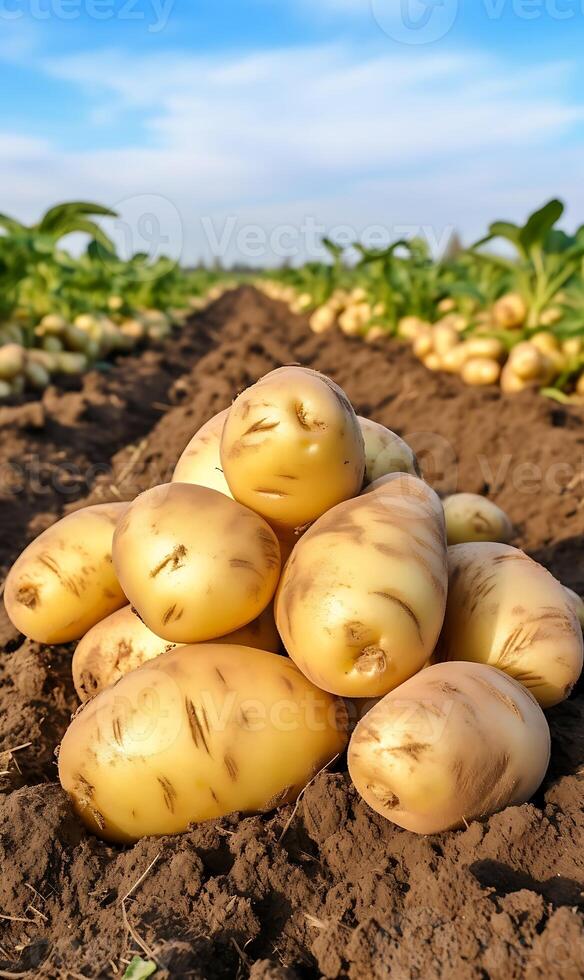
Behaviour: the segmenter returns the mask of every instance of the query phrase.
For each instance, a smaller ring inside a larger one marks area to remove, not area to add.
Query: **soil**
[[[567,703],[549,712],[554,747],[548,776],[531,804],[511,808],[458,832],[418,838],[374,814],[352,789],[343,760],[314,780],[298,803],[268,815],[234,816],[195,827],[177,838],[146,839],[127,849],[107,846],[80,828],[56,780],[54,750],[77,704],[70,678],[71,647],[42,647],[19,636],[2,613],[0,620],[0,839],[0,976],[120,978],[134,952],[157,961],[156,977],[275,980],[303,978],[497,980],[584,977],[584,851],[583,846],[584,689],[581,683]],[[514,519],[518,543],[568,585],[584,594],[584,416],[581,409],[561,407],[530,392],[507,399],[496,390],[465,389],[456,378],[430,374],[396,342],[368,345],[336,335],[312,336],[304,320],[246,287],[228,295],[190,323],[179,338],[116,364],[107,374],[91,373],[65,391],[50,388],[41,402],[0,409],[0,569],[6,569],[27,541],[68,510],[90,502],[129,497],[169,477],[176,459],[196,429],[256,378],[279,364],[297,362],[325,371],[344,387],[358,410],[398,431],[419,451],[426,478],[439,489],[488,492]]]

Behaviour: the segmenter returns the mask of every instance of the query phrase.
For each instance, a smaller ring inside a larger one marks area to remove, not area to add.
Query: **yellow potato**
[[[72,660],[73,683],[80,700],[84,702],[117,681],[126,674],[163,653],[180,645],[170,643],[152,632],[140,619],[132,607],[126,606],[113,613],[89,630],[78,644]],[[251,647],[276,653],[280,650],[280,640],[275,623],[272,603],[253,622],[232,633],[208,642]]]
[[[358,498],[339,505],[318,520],[298,542],[284,570],[276,600],[276,622],[288,653],[301,669],[316,685],[333,693],[356,698],[382,696],[421,669],[432,652],[441,629],[445,607],[447,575],[444,518],[441,501],[430,487],[409,474],[394,474],[377,481],[377,486]]]
[[[448,544],[453,545],[475,541],[508,542],[513,535],[513,526],[504,511],[491,501],[480,495],[469,493],[458,493],[445,498],[443,502],[446,522]]]
[[[381,424],[362,417],[358,418],[365,445],[365,480],[368,485],[382,476],[397,472],[404,472],[420,477],[420,469],[417,459],[413,451],[404,440]]]
[[[545,377],[548,366],[546,355],[535,345],[532,342],[526,341],[516,345],[510,353],[508,362],[516,376],[525,381],[531,381],[538,380]]]
[[[463,346],[469,357],[485,358],[491,360],[498,360],[504,355],[505,350],[500,340],[493,337],[486,337],[476,336],[464,341]]]
[[[582,670],[583,658],[582,632],[576,615],[563,587],[548,571],[519,550],[506,544],[480,542],[457,545],[449,549],[449,588],[446,615],[439,647],[440,660],[472,661],[497,667],[527,687],[542,707],[548,708],[564,700],[570,693]]]
[[[270,373],[238,397],[230,409],[221,440],[221,457],[224,473],[234,497],[283,531],[298,529],[310,523],[334,505],[359,493],[363,482],[365,459],[363,439],[356,415],[344,392],[330,379],[314,371],[298,367],[285,367]]]
[[[124,591],[144,622],[153,632],[167,640],[180,643],[199,642],[225,635],[251,622],[265,609],[274,595],[280,572],[280,550],[276,535],[262,518],[220,493],[198,485],[173,483],[153,488],[141,494],[129,507],[115,534],[113,551],[114,563]]]
[[[229,497],[233,497],[223,473],[220,454],[220,447],[221,437],[229,408],[216,415],[201,427],[192,438],[180,457],[172,477],[172,482],[190,483],[204,486],[222,493]]]
[[[431,834],[462,827],[470,821],[529,800],[543,780],[550,757],[550,732],[542,711],[528,691],[499,670],[477,663],[448,663],[429,667],[384,698],[365,715],[352,736],[348,754],[349,772],[358,791],[372,808],[402,828],[421,834]]]
[[[327,305],[318,308],[311,314],[309,322],[311,330],[317,334],[323,333],[333,328],[336,321],[336,310]]]
[[[294,801],[313,775],[345,748],[347,720],[344,704],[312,686],[287,658],[245,647],[204,644],[171,650],[134,671],[90,701],[73,720],[62,742],[59,754],[59,777],[79,816],[90,830],[109,841],[130,842],[145,836],[176,833],[186,830],[189,824],[216,818],[234,811],[256,812]]]
[[[70,514],[46,530],[27,547],[12,567],[6,580],[4,600],[8,616],[17,629],[36,641],[50,644],[63,643],[80,638],[95,624],[126,603],[126,598],[118,581],[112,562],[112,541],[116,524],[128,508],[126,503],[111,503],[87,507]]]
[[[488,386],[496,384],[501,374],[501,368],[498,362],[490,358],[476,357],[472,357],[462,363],[461,372],[461,378],[467,385],[474,386]]]
[[[493,316],[496,326],[500,329],[513,329],[521,327],[526,319],[528,311],[524,300],[518,293],[508,293],[497,300],[493,307]]]

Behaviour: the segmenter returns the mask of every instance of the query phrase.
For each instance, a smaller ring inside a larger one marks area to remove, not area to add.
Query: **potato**
[[[584,629],[584,602],[580,595],[568,587],[564,586],[564,589],[567,595],[569,601],[577,617],[581,627]]]
[[[358,421],[363,436],[365,448],[365,479],[368,484],[387,474],[398,472],[404,472],[420,477],[420,469],[417,459],[413,451],[404,440],[381,424],[359,416]]]
[[[24,370],[26,353],[25,349],[20,344],[14,343],[10,343],[0,346],[0,380],[9,381]]]
[[[481,357],[472,357],[463,362],[460,373],[462,379],[468,386],[489,386],[497,383],[501,374],[501,368],[499,363],[493,359]]]
[[[98,623],[86,633],[77,646],[72,661],[73,682],[80,700],[84,702],[117,681],[126,674],[170,649],[183,645],[171,644],[151,631],[140,619],[131,606],[125,606]],[[233,633],[209,642],[245,646],[277,653],[280,648],[280,639],[275,625],[272,603],[257,619]]]
[[[232,498],[232,494],[223,473],[220,454],[220,445],[221,437],[229,408],[216,415],[203,425],[194,435],[180,457],[172,477],[172,482],[190,483],[204,486],[224,494]]]
[[[522,296],[516,293],[508,293],[497,300],[493,307],[493,318],[498,329],[515,329],[522,326],[527,316],[528,312],[525,302]]]
[[[311,314],[309,322],[311,330],[317,334],[323,333],[333,328],[336,321],[336,314],[335,310],[327,305],[319,307]]]
[[[453,545],[475,541],[508,542],[513,535],[513,526],[504,511],[486,497],[470,493],[458,493],[445,498],[443,502],[445,515],[448,544]]]
[[[6,580],[4,598],[7,613],[14,626],[29,638],[47,644],[65,643],[79,638],[98,622],[127,602],[116,575],[112,562],[112,541],[116,524],[128,508],[126,503],[110,503],[87,507],[68,515],[46,530],[27,547],[12,567]]]
[[[504,356],[505,350],[500,340],[494,337],[488,337],[474,336],[465,341],[463,345],[469,357],[493,360],[498,360]]]
[[[153,488],[139,495],[129,507],[115,534],[113,552],[114,564],[124,591],[144,622],[153,632],[167,640],[180,643],[199,642],[222,636],[249,623],[263,611],[274,595],[280,572],[280,550],[276,535],[262,518],[220,493],[198,485],[172,483]]]
[[[129,842],[147,836],[182,832],[190,825],[237,811],[258,812],[294,801],[313,775],[345,748],[347,720],[344,704],[312,686],[287,658],[245,647],[205,644],[174,649],[130,673],[89,702],[70,724],[59,751],[59,777],[79,816],[89,829],[108,841]]]
[[[370,710],[356,728],[350,743],[348,757],[350,775],[359,793],[372,808],[400,827],[423,835],[459,828],[508,806],[527,802],[538,788],[546,772],[550,754],[550,732],[542,711],[528,691],[501,671],[481,664],[449,663],[429,667],[391,693]]]
[[[443,510],[440,500],[430,487],[409,474],[394,474],[377,481],[377,487],[358,498],[339,505],[318,520],[297,543],[283,573],[276,600],[276,622],[288,653],[306,675],[322,689],[349,697],[365,698],[383,695],[420,670],[434,649],[444,617],[447,578],[446,545]]]
[[[284,367],[270,373],[238,397],[233,404],[225,423],[221,443],[221,457],[224,473],[234,497],[270,522],[277,530],[290,531],[307,525],[336,504],[359,493],[363,482],[365,459],[363,439],[356,415],[344,392],[330,379],[314,371],[298,367]]]
[[[504,671],[528,688],[542,707],[549,708],[568,697],[582,670],[583,658],[582,632],[574,610],[563,588],[548,571],[517,549],[505,544],[480,542],[457,545],[449,549],[449,590],[445,621],[439,647],[440,660],[467,661],[488,664]]]
[[[546,356],[539,348],[529,341],[525,341],[518,344],[511,350],[508,363],[517,377],[524,381],[535,381],[544,378],[549,367]]]

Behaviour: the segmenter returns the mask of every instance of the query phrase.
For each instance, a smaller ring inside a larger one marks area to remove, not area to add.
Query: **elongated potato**
[[[504,511],[484,496],[468,493],[458,493],[445,498],[443,502],[446,522],[448,545],[477,541],[486,541],[507,543],[513,535],[513,526]]]
[[[449,589],[446,615],[438,652],[441,660],[472,661],[499,668],[528,688],[542,707],[548,708],[564,700],[570,693],[582,670],[583,658],[582,632],[572,605],[564,589],[548,571],[519,550],[508,545],[481,542],[457,545],[449,549]]]
[[[422,668],[436,644],[444,616],[447,578],[446,547],[443,508],[437,495],[425,483],[407,474],[395,474],[378,480],[378,488],[336,507],[319,519],[298,542],[284,570],[276,600],[276,621],[286,649],[302,671],[320,688],[349,697],[364,698],[384,695]]]
[[[420,477],[420,470],[417,459],[413,451],[402,438],[379,423],[359,416],[358,421],[363,435],[365,448],[365,479],[368,484],[385,475],[398,472],[403,472]]]
[[[172,483],[153,488],[141,494],[129,507],[115,534],[113,552],[114,564],[124,591],[146,625],[163,639],[179,643],[199,642],[225,635],[249,623],[263,611],[274,595],[280,572],[280,549],[275,533],[261,517],[217,491],[191,484]]]
[[[550,734],[544,714],[529,692],[503,672],[481,664],[449,663],[429,667],[386,696],[364,716],[352,736],[348,753],[349,772],[358,791],[373,809],[401,827],[424,835],[462,827],[469,821],[527,801],[539,787],[548,766],[550,751]]]
[[[221,444],[221,460],[226,479],[235,498],[262,516],[281,532],[304,527],[336,504],[359,493],[363,482],[365,459],[363,439],[356,415],[344,392],[326,376],[301,367],[284,367],[270,373],[238,397],[232,405],[224,427]]]
[[[170,649],[183,645],[171,644],[151,631],[140,619],[131,606],[126,606],[113,613],[88,631],[76,647],[72,662],[73,683],[80,700],[84,702],[117,681],[126,674]],[[209,642],[245,646],[277,653],[280,648],[280,640],[274,620],[273,607],[271,603],[257,619],[233,633]]]
[[[179,459],[172,477],[172,482],[177,482],[197,484],[220,492],[229,497],[233,497],[223,473],[220,454],[220,443],[225,421],[229,411],[228,409],[217,414],[200,428],[192,438]]]
[[[63,643],[78,639],[94,625],[127,602],[112,565],[112,541],[116,525],[129,506],[125,503],[111,503],[87,507],[70,514],[46,530],[27,547],[12,567],[6,580],[4,600],[8,616],[19,631],[38,642],[50,644]]]
[[[93,699],[73,720],[62,742],[59,754],[59,777],[79,816],[88,827],[105,840],[127,842],[145,836],[182,832],[191,823],[213,819],[237,810],[248,812],[266,810],[293,801],[315,772],[342,751],[346,743],[346,710],[344,704],[312,686],[287,658],[245,647],[204,644],[171,650],[134,671]]]

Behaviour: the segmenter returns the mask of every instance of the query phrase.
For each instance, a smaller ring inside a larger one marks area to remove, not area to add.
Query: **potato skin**
[[[462,827],[468,822],[528,800],[541,784],[550,759],[550,733],[544,714],[530,693],[506,674],[494,668],[475,663],[448,663],[429,667],[386,696],[359,723],[351,739],[348,755],[349,772],[358,791],[372,808],[402,828],[421,834],[431,834]]]
[[[559,703],[569,695],[582,670],[583,658],[582,632],[572,605],[564,589],[547,570],[516,548],[503,544],[480,542],[449,547],[449,590],[445,621],[437,653],[440,660],[473,661],[499,668],[528,688],[542,707],[547,708]]]
[[[366,466],[365,475],[365,480],[368,485],[381,477],[396,472],[405,472],[417,477],[421,475],[419,465],[414,452],[402,438],[381,424],[363,417],[358,416],[358,421],[364,438]]]
[[[481,541],[508,543],[513,534],[513,525],[504,511],[486,497],[470,493],[459,493],[446,497],[443,501],[446,523],[448,545],[453,545],[470,542]]]
[[[153,488],[141,494],[129,507],[114,536],[113,559],[120,581],[128,598],[146,625],[165,640],[177,643],[203,642],[229,633],[249,623],[263,611],[273,597],[280,573],[280,551],[276,535],[262,518],[218,492],[198,485],[172,483]]]
[[[270,373],[240,395],[232,405],[224,427],[221,443],[221,460],[226,479],[235,498],[268,520],[279,533],[302,528],[336,504],[359,493],[363,483],[365,460],[363,440],[355,412],[343,391],[327,377],[309,369],[285,366]]]
[[[294,800],[312,776],[346,746],[346,712],[343,703],[314,688],[287,658],[245,647],[203,644],[182,647],[164,654],[131,673],[93,699],[74,718],[62,741],[59,754],[59,777],[80,818],[92,832],[109,841],[130,842],[145,836],[184,832],[190,823],[216,818],[234,811],[263,811]]]
[[[65,643],[79,638],[96,623],[126,603],[126,599],[116,575],[112,561],[112,542],[116,524],[128,508],[127,503],[108,503],[83,508],[68,515],[47,529],[28,546],[13,565],[6,580],[4,598],[7,614],[16,628],[35,641],[48,644]]]
[[[197,431],[188,444],[179,459],[174,471],[171,482],[177,482],[197,484],[218,491],[231,498],[233,496],[223,473],[220,454],[220,447],[221,437],[229,408],[216,415],[207,422]]]
[[[443,508],[435,492],[422,481],[405,473],[384,477],[378,488],[332,509],[314,524],[296,545],[282,576],[275,603],[277,625],[287,650],[302,671],[320,688],[346,697],[363,698],[382,696],[421,669],[433,650],[442,626],[446,598],[447,568]]]

